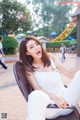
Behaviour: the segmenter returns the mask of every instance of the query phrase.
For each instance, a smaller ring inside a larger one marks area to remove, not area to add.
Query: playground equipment
[[[76,25],[76,21],[75,23],[73,19],[70,23],[60,35],[51,41],[52,42],[64,40],[67,36],[68,37],[71,32],[72,32]]]
[[[66,39],[70,40],[74,40],[75,39],[70,36],[69,35]]]
[[[79,17],[80,13],[80,2],[77,2],[77,11],[76,9],[77,13],[76,11],[74,17],[72,20],[62,33],[57,37],[50,42],[52,42],[64,40],[65,38],[69,36],[69,35],[73,30],[75,28],[77,21],[76,23],[77,19],[76,21],[77,17],[77,14]],[[64,4],[64,3],[63,2],[63,4]]]

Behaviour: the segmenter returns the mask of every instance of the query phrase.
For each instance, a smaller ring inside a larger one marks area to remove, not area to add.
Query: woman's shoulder
[[[54,57],[50,55],[49,58],[50,58],[51,66],[54,68],[56,68],[55,62],[55,58]]]
[[[56,59],[57,61],[57,58],[50,54],[49,57],[51,61],[55,62]]]

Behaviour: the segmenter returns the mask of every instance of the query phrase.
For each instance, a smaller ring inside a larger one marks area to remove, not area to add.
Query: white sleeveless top
[[[61,76],[59,72],[56,68],[54,61],[50,58],[52,69],[53,67],[53,71],[45,72],[41,71],[43,72],[39,71],[35,71],[34,74],[35,78],[38,83],[40,87],[47,91],[53,93],[51,92],[56,93],[60,95],[63,94],[65,89],[64,85],[63,85],[61,80]]]

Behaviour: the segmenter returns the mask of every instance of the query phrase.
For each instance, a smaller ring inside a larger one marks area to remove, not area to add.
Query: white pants
[[[29,96],[28,103],[28,107],[27,111],[28,109],[27,119],[25,120],[45,120],[46,118],[51,119],[51,118],[55,118],[61,115],[66,115],[71,113],[73,111],[70,109],[61,109],[53,108],[55,109],[51,108],[46,108],[50,103],[51,105],[51,100],[47,94],[39,90],[37,90],[33,91]],[[68,89],[67,87],[65,92],[64,90],[64,94],[62,96],[68,101],[69,105],[74,105],[75,107],[80,99],[80,69],[75,75],[73,81],[72,79],[70,86],[69,84]]]

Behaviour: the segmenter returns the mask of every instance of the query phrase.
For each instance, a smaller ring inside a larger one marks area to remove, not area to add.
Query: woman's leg
[[[33,92],[32,92],[29,97],[28,108],[28,119],[26,120],[45,120],[45,118],[49,118],[50,119],[55,118],[62,115],[67,115],[71,113],[73,111],[70,109],[52,109],[46,108],[48,104],[52,103],[51,102],[50,98],[44,93],[38,90],[37,90]],[[72,80],[70,85],[69,86],[66,90],[63,96],[67,101],[68,101],[69,105],[74,105],[75,107],[80,99],[80,91],[79,93],[80,89],[80,71],[78,71],[75,75],[73,80]]]
[[[70,85],[69,85],[67,89],[66,87],[66,90],[63,96],[67,101],[68,101],[69,105],[77,106],[78,103],[80,99],[80,69],[75,75],[73,80],[72,80]],[[62,115],[66,115],[71,113],[73,111],[70,109],[46,109],[46,118],[55,118]]]
[[[75,75],[73,80],[72,80],[70,84],[66,90],[63,96],[69,103],[71,105],[72,105],[76,106],[78,102],[80,99],[80,69]]]
[[[50,97],[49,99],[48,95],[41,91],[37,90],[33,91],[29,96],[28,103],[28,113],[27,120],[45,120],[45,113],[47,105],[50,104]]]

